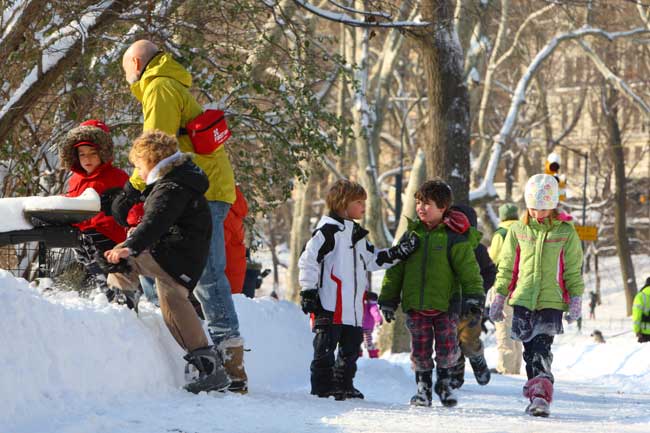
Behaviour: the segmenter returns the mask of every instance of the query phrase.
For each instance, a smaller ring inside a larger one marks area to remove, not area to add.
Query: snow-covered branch
[[[590,36],[602,37],[610,41],[637,35],[650,33],[650,28],[636,28],[631,30],[618,32],[608,32],[602,29],[585,26],[579,29],[557,35],[552,39],[538,52],[517,84],[508,113],[499,133],[495,136],[490,157],[484,177],[479,187],[470,192],[470,200],[476,200],[496,195],[493,183],[500,158],[502,148],[515,126],[520,107],[525,101],[527,90],[532,79],[545,60],[550,57],[557,47],[564,42]]]
[[[77,54],[81,52],[84,36],[96,31],[101,27],[110,24],[125,7],[125,2],[116,2],[112,0],[104,0],[88,8],[81,18],[72,21],[57,33],[62,36],[57,40],[47,39],[48,45],[42,49],[36,65],[26,74],[18,88],[12,92],[12,96],[0,110],[0,139],[4,138],[14,125],[18,119],[24,115],[46,87],[50,86],[66,69],[70,65],[78,60]],[[69,32],[70,27],[77,30],[73,32]]]
[[[416,21],[411,21],[379,22],[376,18],[388,18],[384,15],[377,13],[371,16],[367,16],[365,20],[358,20],[345,13],[338,13],[329,11],[311,4],[306,0],[293,0],[298,6],[307,10],[315,15],[325,19],[354,27],[361,27],[368,28],[372,27],[389,28],[427,27],[432,24],[428,22]],[[355,10],[355,13],[360,12]]]

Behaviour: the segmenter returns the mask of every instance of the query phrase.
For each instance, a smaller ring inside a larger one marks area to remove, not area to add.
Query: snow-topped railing
[[[537,70],[562,42],[589,36],[599,36],[611,41],[621,38],[650,33],[650,28],[636,28],[628,31],[614,32],[608,32],[601,29],[586,26],[579,29],[557,35],[539,51],[518,82],[511,103],[508,113],[500,131],[494,138],[490,159],[483,179],[480,185],[469,193],[470,201],[474,201],[496,196],[496,191],[494,185],[494,180],[499,162],[502,148],[513,129],[521,106],[525,100],[528,87]]]

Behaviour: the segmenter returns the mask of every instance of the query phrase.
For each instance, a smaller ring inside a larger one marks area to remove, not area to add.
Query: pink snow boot
[[[531,400],[526,409],[526,413],[535,416],[548,417],[550,414],[550,403],[552,402],[553,390],[553,384],[548,377],[538,376],[527,381],[523,389],[523,395]]]
[[[378,358],[379,356],[379,349],[369,349],[368,352],[369,358]]]

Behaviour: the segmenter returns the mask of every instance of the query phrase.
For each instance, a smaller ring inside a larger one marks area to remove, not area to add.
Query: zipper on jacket
[[[420,292],[420,310],[423,310],[424,302],[424,290],[426,279],[426,267],[428,256],[428,242],[430,234],[428,232],[425,236],[424,253],[422,263],[422,278]]]
[[[353,243],[352,247],[353,251],[353,259],[354,285],[354,289],[353,306],[355,322],[355,326],[358,326],[357,313],[356,307],[357,287],[357,262],[356,247],[354,243]]]

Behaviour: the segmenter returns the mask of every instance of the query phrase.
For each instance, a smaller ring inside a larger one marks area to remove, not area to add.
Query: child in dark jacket
[[[461,351],[461,355],[458,362],[452,371],[451,387],[457,389],[464,384],[465,359],[468,358],[478,385],[485,385],[490,382],[491,375],[484,356],[484,346],[480,338],[482,330],[481,323],[485,302],[485,296],[496,280],[497,268],[491,259],[485,246],[480,243],[482,233],[477,230],[477,214],[472,207],[465,205],[454,205],[451,209],[461,212],[469,219],[470,227],[466,234],[474,249],[475,257],[479,267],[483,283],[484,294],[465,294],[463,288],[459,283],[458,299],[460,308],[455,309],[459,316],[458,325],[458,338]]]
[[[455,315],[448,312],[457,281],[461,284],[465,294],[481,296],[483,292],[482,280],[472,245],[465,233],[469,227],[469,222],[462,213],[449,210],[452,200],[452,189],[442,180],[432,180],[424,183],[415,194],[418,221],[409,221],[408,232],[418,237],[421,245],[416,252],[407,259],[388,270],[385,275],[379,299],[380,308],[387,322],[393,320],[397,306],[401,301],[403,310],[407,315],[406,323],[411,335],[411,358],[417,384],[417,392],[411,399],[411,405],[431,406],[434,335],[437,369],[437,378],[434,389],[443,406],[454,406],[458,402],[450,385],[452,367],[457,364],[460,353],[457,336],[457,320]]]
[[[314,356],[311,365],[311,394],[326,398],[333,395],[338,401],[348,398],[363,398],[363,394],[353,385],[362,337],[363,303],[364,293],[368,284],[368,272],[389,267],[409,256],[417,247],[417,240],[413,237],[408,237],[389,249],[376,249],[366,238],[368,232],[352,220],[363,218],[365,211],[366,192],[360,184],[346,180],[338,180],[329,190],[326,200],[330,215],[322,217],[299,259],[299,280],[301,287],[301,305],[304,312],[312,314],[314,338]],[[335,351],[338,345],[338,355],[335,360]]]
[[[144,200],[144,214],[141,221],[125,241],[105,253],[106,260],[115,266],[108,278],[108,284],[124,291],[132,291],[138,289],[138,275],[154,278],[163,318],[169,330],[180,346],[189,353],[184,358],[196,367],[200,373],[199,377],[185,386],[188,391],[196,393],[201,391],[220,390],[228,387],[230,380],[225,372],[220,354],[213,346],[208,346],[208,340],[196,312],[188,299],[189,292],[196,286],[207,260],[212,228],[210,213],[204,194],[208,187],[208,179],[201,169],[192,162],[189,155],[178,152],[176,138],[156,130],[144,132],[134,143],[128,157],[146,181],[147,186],[142,193],[134,189],[128,181],[125,185],[123,193],[113,201],[112,210],[119,222],[125,224],[128,212],[136,202]]]
[[[68,132],[59,146],[60,167],[71,170],[72,175],[68,183],[67,197],[79,197],[87,188],[93,188],[100,196],[116,188],[121,189],[128,179],[128,174],[122,170],[112,165],[113,155],[113,144],[108,127],[102,122],[98,120],[88,120]],[[77,260],[85,266],[88,273],[95,281],[98,287],[106,294],[110,301],[114,295],[107,287],[105,274],[96,262],[96,255],[112,248],[118,243],[123,242],[126,237],[126,229],[118,224],[110,214],[102,211],[94,217],[75,225],[81,232],[81,247],[75,249]]]

